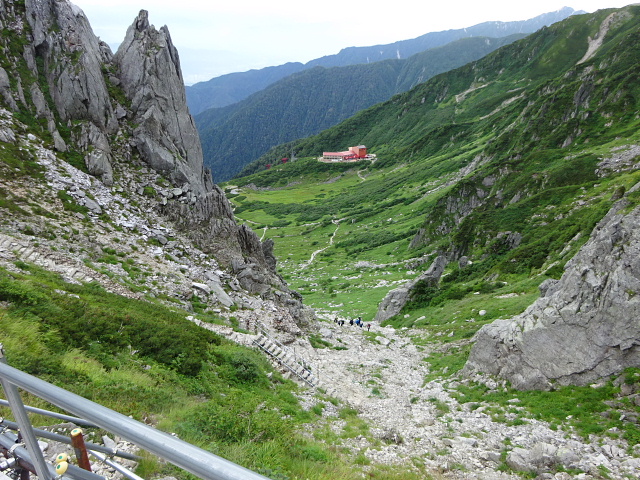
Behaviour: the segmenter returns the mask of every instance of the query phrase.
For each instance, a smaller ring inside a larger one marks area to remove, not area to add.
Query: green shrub
[[[264,363],[264,359],[254,352],[241,348],[236,345],[226,344],[212,347],[210,358],[213,363],[218,366],[218,371],[221,377],[233,384],[259,384],[266,385],[266,378],[263,367]]]
[[[36,288],[29,284],[16,281],[7,274],[4,276],[0,276],[0,301],[5,301],[21,305],[34,306],[46,300],[47,297]]]
[[[62,283],[58,275],[49,273],[33,266],[28,266],[33,275],[15,275],[0,269],[0,299],[12,302],[11,311],[39,318],[43,329],[67,332],[66,342],[72,347],[83,348],[97,341],[100,345],[99,351],[102,356],[114,355],[129,348],[136,350],[140,356],[147,357],[169,366],[186,375],[197,375],[208,356],[209,345],[221,343],[221,339],[218,335],[200,328],[185,319],[184,313],[172,312],[162,306],[109,293],[96,284],[76,285]],[[74,295],[55,294],[54,289],[66,291]]]

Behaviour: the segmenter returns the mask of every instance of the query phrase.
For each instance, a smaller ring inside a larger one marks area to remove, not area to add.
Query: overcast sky
[[[590,12],[603,8],[621,7],[634,2],[627,0],[574,0],[573,4],[563,0],[540,0],[529,2],[509,0],[454,0],[433,2],[409,0],[394,0],[380,6],[364,0],[324,0],[320,1],[288,0],[212,0],[146,0],[70,0],[85,12],[96,34],[115,50],[124,38],[127,29],[141,9],[149,10],[149,22],[159,28],[167,24],[173,41],[179,52],[184,79],[187,85],[229,73],[283,64],[287,62],[306,62],[322,56],[338,53],[343,47],[385,44],[417,37],[426,33],[467,27],[487,21],[506,21],[525,20],[544,13],[558,10],[565,6]]]

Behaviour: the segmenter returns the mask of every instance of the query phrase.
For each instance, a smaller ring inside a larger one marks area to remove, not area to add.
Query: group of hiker
[[[361,328],[365,327],[364,326],[364,322],[361,318],[361,317],[356,318],[358,319],[350,319],[349,321],[349,325],[354,326],[352,325],[358,326]],[[342,326],[346,323],[344,319],[338,319],[336,316],[334,319],[334,323],[339,324],[337,325]],[[372,324],[368,323],[367,323],[366,327],[369,332]]]

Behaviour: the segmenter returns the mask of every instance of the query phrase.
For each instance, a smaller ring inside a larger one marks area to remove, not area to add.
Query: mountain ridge
[[[236,174],[253,158],[257,158],[272,146],[317,133],[347,118],[361,110],[387,99],[437,74],[473,61],[502,46],[521,38],[521,34],[497,39],[478,37],[465,38],[416,54],[405,60],[391,59],[368,64],[328,68],[317,66],[291,75],[272,84],[264,89],[237,103],[220,109],[210,109],[196,116],[196,123],[202,139],[205,161],[215,174],[217,181],[224,181]]]
[[[222,107],[234,103],[280,79],[304,69],[319,66],[330,67],[351,65],[398,58],[398,48],[402,49],[401,58],[407,58],[418,52],[437,47],[468,36],[502,37],[517,33],[530,33],[544,26],[565,18],[569,15],[585,13],[565,7],[555,12],[549,12],[527,20],[510,22],[486,22],[462,29],[428,33],[410,40],[403,40],[389,44],[366,47],[347,47],[339,53],[318,58],[305,63],[291,62],[278,66],[267,67],[263,69],[229,74],[218,77],[186,87],[187,102],[192,114],[196,115],[211,107]],[[237,89],[239,93],[231,93]],[[387,51],[380,52],[381,48]]]

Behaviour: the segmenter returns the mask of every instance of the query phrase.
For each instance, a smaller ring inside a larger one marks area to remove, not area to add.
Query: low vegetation
[[[304,410],[295,394],[297,386],[274,370],[261,353],[235,344],[186,320],[184,310],[170,308],[155,302],[131,299],[109,293],[95,284],[78,285],[64,282],[60,276],[19,261],[14,270],[0,269],[0,339],[10,365],[141,421],[153,421],[162,430],[176,432],[179,437],[276,480],[347,478],[367,463],[323,441],[322,434],[312,439],[302,433],[302,425],[313,422],[318,410]],[[338,418],[346,421],[342,435],[346,438],[367,433],[368,426],[353,409],[343,408]],[[185,474],[146,455],[137,471],[141,476],[174,475],[183,478]],[[372,467],[366,475],[373,479],[429,478],[428,474],[408,474],[389,467]],[[45,408],[53,408],[37,398],[25,395],[25,403]],[[43,423],[52,420],[38,417]]]
[[[632,387],[637,384],[640,377],[640,369],[629,369],[615,383],[611,381],[585,387],[567,386],[558,387],[553,392],[533,391],[524,392],[508,389],[491,391],[487,386],[473,384],[458,386],[457,401],[470,404],[473,409],[481,409],[496,421],[512,424],[516,422],[526,422],[532,419],[548,422],[552,429],[562,428],[588,439],[590,435],[607,436],[614,438],[624,438],[630,446],[640,444],[640,430],[633,420],[625,419],[626,415],[636,416],[640,414],[640,408],[632,404],[620,395],[620,384]]]

